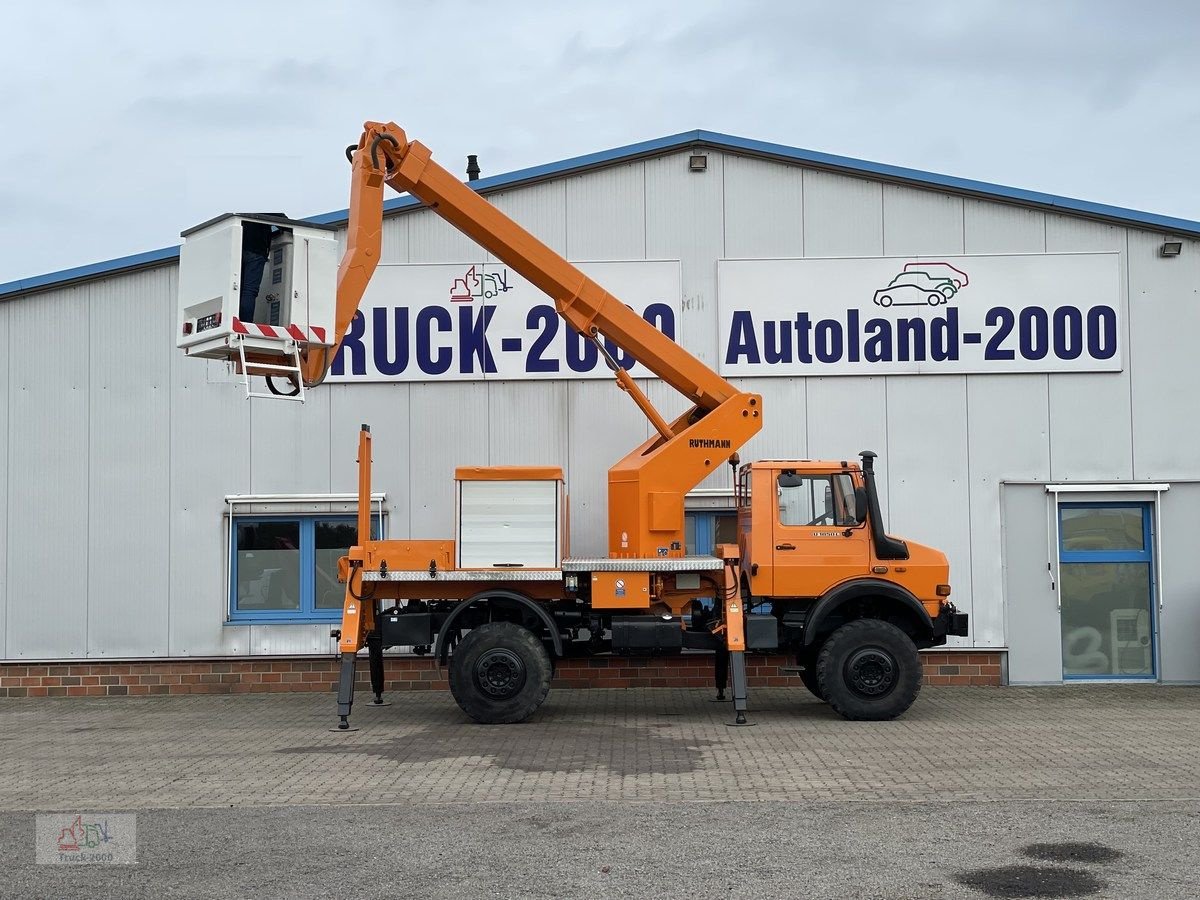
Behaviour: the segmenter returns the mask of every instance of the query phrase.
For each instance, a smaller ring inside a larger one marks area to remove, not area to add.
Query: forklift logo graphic
[[[78,852],[85,849],[93,849],[112,840],[107,820],[102,822],[84,823],[81,815],[77,815],[70,825],[60,830],[57,845],[58,850],[64,852]]]
[[[901,272],[885,287],[874,292],[873,303],[885,308],[895,306],[923,306],[936,307],[946,303],[970,283],[967,274],[946,262],[920,261],[910,261],[905,264]]]
[[[449,292],[451,302],[460,303],[471,302],[478,298],[489,299],[512,289],[508,282],[508,271],[505,267],[497,273],[477,272],[477,265],[472,265],[461,277],[455,278]]]

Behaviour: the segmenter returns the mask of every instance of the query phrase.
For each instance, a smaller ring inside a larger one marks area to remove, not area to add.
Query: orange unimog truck
[[[225,358],[246,378],[264,376],[273,395],[302,395],[322,382],[381,256],[384,185],[412,195],[551,297],[561,318],[596,346],[618,383],[653,425],[656,434],[609,469],[607,557],[571,557],[562,469],[547,467],[465,467],[455,471],[456,534],[444,540],[370,540],[371,433],[365,424],[359,438],[358,544],[338,564],[346,592],[340,630],[339,728],[348,728],[358,653],[366,648],[376,704],[382,701],[384,648],[409,645],[447,665],[453,698],[472,719],[488,723],[522,722],[544,702],[557,658],[604,653],[627,656],[670,655],[689,650],[713,650],[718,698],[731,680],[736,725],[747,723],[746,652],[787,652],[807,687],[846,718],[877,720],[900,716],[916,698],[922,678],[917,649],[944,644],[948,635],[967,635],[967,617],[950,604],[949,568],[943,552],[886,534],[869,450],[857,461],[770,460],[741,465],[736,451],[763,427],[763,400],[729,383],[432,160],[429,150],[391,123],[367,122],[358,143],[346,149],[353,171],[346,250],[333,285],[319,289],[329,237],[316,226],[275,216],[225,216],[185,233],[180,262],[179,346],[191,355]],[[242,229],[262,235],[264,226],[303,278],[272,309],[270,324],[241,321],[238,312]],[[687,493],[725,462],[735,469],[738,540],[704,556],[686,554],[684,503]],[[691,407],[674,421],[665,420],[605,346],[610,341],[689,399]]]

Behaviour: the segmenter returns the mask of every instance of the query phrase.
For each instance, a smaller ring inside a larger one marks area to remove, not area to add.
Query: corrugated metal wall
[[[167,266],[1,303],[0,432],[5,436],[0,515],[0,636],[7,659],[330,652],[327,625],[224,626],[227,603],[225,494],[354,491],[357,425],[369,421],[375,438],[375,485],[386,493],[390,537],[449,537],[452,530],[452,470],[457,464],[564,464],[571,492],[573,552],[581,555],[605,552],[606,468],[648,434],[648,425],[625,396],[604,381],[333,385],[314,391],[305,405],[248,401],[220,364],[186,359],[174,350],[175,269]],[[957,601],[973,618],[973,646],[1005,645],[1000,484],[1006,480],[1200,479],[1190,398],[1191,334],[1199,322],[1200,247],[1191,241],[1178,261],[1156,258],[1161,235],[707,150],[708,171],[693,174],[681,152],[493,194],[494,202],[560,252],[576,260],[679,259],[682,279],[681,341],[708,363],[717,362],[716,261],[720,258],[1119,250],[1130,303],[1126,371],[1115,374],[747,378],[742,385],[763,394],[767,423],[741,457],[847,457],[867,447],[880,453],[882,500],[893,531],[949,551]],[[384,263],[460,262],[479,257],[478,249],[432,213],[417,210],[386,221]],[[657,381],[646,389],[669,415],[684,403]],[[724,466],[704,486],[729,487]]]

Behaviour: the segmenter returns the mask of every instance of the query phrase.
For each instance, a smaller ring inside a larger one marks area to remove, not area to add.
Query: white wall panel
[[[566,179],[566,256],[573,260],[629,260],[646,258],[645,162],[639,161],[631,164],[606,168]]]
[[[994,647],[1006,645],[1002,564],[999,549],[1002,540],[1001,503],[1002,481],[1045,481],[1050,479],[1050,462],[1048,393],[1045,375],[1010,375],[993,377],[972,375],[967,378],[967,429],[970,487],[970,518],[972,625],[975,646]],[[962,584],[957,572],[952,571],[956,603]]]
[[[415,264],[456,263],[470,261],[482,261],[487,257],[484,250],[432,211],[423,210],[403,215],[409,221],[408,262]]]
[[[607,470],[647,438],[648,432],[646,419],[626,395],[608,381],[568,381],[568,484],[571,532],[571,554],[575,556],[607,555]],[[638,381],[644,391],[648,382]]]
[[[171,554],[170,537],[170,455],[171,364],[174,354],[175,308],[162,299],[176,295],[176,268],[165,267],[92,283],[89,301],[91,339],[89,409],[88,572],[88,655],[97,657],[162,656],[167,654]],[[129,341],[130,323],[136,323],[136,350],[121,347]]]
[[[1049,535],[1052,521],[1051,501],[1042,485],[1005,484],[1002,489],[1003,545],[1003,566],[1009,636],[1009,679],[1013,684],[1057,682],[1062,679],[1062,641],[1058,599],[1047,567]]]
[[[566,183],[560,180],[541,183],[488,195],[486,199],[557,253],[565,254],[567,243],[566,214]]]
[[[887,520],[890,507],[889,492],[889,471],[891,467],[887,424],[888,406],[886,380],[881,377],[816,377],[806,379],[807,429],[807,450],[809,458],[855,461],[860,451],[871,450],[879,454],[876,464],[877,481],[882,512]]]
[[[805,256],[813,257],[838,256],[877,256],[883,254],[882,184],[821,171],[805,170],[803,190]]]
[[[224,374],[224,363],[187,358],[180,352],[171,353],[172,400],[170,422],[171,453],[170,462],[171,551],[169,633],[169,654],[175,656],[236,655],[249,653],[249,626],[225,626],[229,606],[227,509],[224,496],[250,492],[252,455],[250,423],[251,403],[269,403],[274,401],[247,400],[242,385]]]
[[[1162,570],[1158,574],[1158,588],[1161,592],[1162,608],[1159,614],[1159,633],[1161,667],[1160,678],[1164,681],[1200,683],[1200,655],[1197,651],[1197,637],[1200,633],[1200,568],[1194,565],[1196,537],[1200,532],[1200,483],[1176,484],[1162,496],[1161,521],[1162,530],[1158,538],[1161,543]]]
[[[689,171],[687,153],[675,154],[646,161],[646,245],[648,259],[680,259],[682,292],[681,315],[676,337],[695,355],[713,368],[717,366],[716,260],[724,255],[723,197],[722,184],[724,156],[708,150],[707,171],[699,173]]]
[[[0,301],[0,353],[4,354],[0,362],[0,659],[7,658],[7,611],[8,585],[11,569],[8,540],[8,517],[9,509],[8,486],[10,435],[8,416],[10,397],[10,383],[9,370],[11,362],[9,315],[14,306],[12,302]]]
[[[1066,373],[1049,375],[1052,477],[1056,480],[1070,481],[1093,480],[1101,481],[1129,479],[1133,473],[1128,318],[1126,314],[1124,332],[1121,337],[1126,353],[1124,369],[1121,373]],[[1117,250],[1121,252],[1122,297],[1126,295],[1127,275],[1126,229],[1115,226],[1058,215],[1046,215],[1046,248],[1048,252],[1097,251]]]
[[[332,656],[337,653],[337,644],[330,636],[331,629],[338,626],[327,623],[313,623],[315,624],[259,625],[249,626],[249,655],[300,655],[317,653]]]
[[[330,493],[356,493],[358,489],[358,443],[361,424],[372,427],[372,491],[385,493],[386,536],[390,538],[410,537],[410,443],[412,436],[410,426],[409,385],[405,383],[371,383],[362,385],[333,384],[318,389],[328,392],[330,408],[329,440],[330,452]]]
[[[453,537],[454,517],[454,469],[460,466],[489,465],[488,439],[489,431],[488,384],[484,382],[410,384],[410,536],[417,539],[449,539]]]
[[[489,382],[489,418],[488,453],[490,465],[545,465],[562,467],[567,477],[568,447],[568,381],[534,382]],[[610,389],[618,390],[614,382]]]
[[[962,198],[898,185],[883,185],[883,255],[909,255],[962,254],[964,245],[964,210]]]
[[[320,387],[307,393],[304,403],[275,400],[257,399],[249,401],[251,430],[250,443],[250,492],[260,494],[283,493],[326,493],[330,491],[330,390]],[[260,382],[256,389],[264,389]]]
[[[1160,234],[1130,230],[1128,258],[1130,285],[1129,306],[1133,436],[1134,442],[1134,479],[1196,478],[1200,425],[1196,414],[1196,336],[1200,331],[1200,241],[1187,241],[1180,256],[1166,259],[1158,255],[1164,237]]]
[[[743,462],[771,459],[798,460],[808,458],[808,414],[806,378],[740,378],[733,381],[741,389],[762,395],[763,428],[740,452]]]
[[[965,252],[971,254],[1014,253],[1043,252],[1045,248],[1046,217],[1043,212],[993,202],[967,198],[964,202],[964,230]]]
[[[1049,389],[1046,375],[1013,375],[997,377],[968,376],[968,433],[970,468],[971,549],[973,613],[972,629],[975,646],[1002,646],[1007,639],[1002,562],[998,549],[1001,545],[1001,481],[1008,478],[1049,479]],[[964,199],[964,252],[971,254],[1044,252],[1046,236],[1044,212],[972,198]]]
[[[725,256],[729,258],[750,257],[798,257],[804,255],[803,230],[803,169],[768,161],[726,154],[724,160],[724,228]]]
[[[10,307],[10,353],[8,562],[9,574],[8,642],[14,659],[83,657],[86,652],[88,585],[88,361],[92,348],[88,330],[90,286],[83,285],[21,299]]]
[[[900,376],[887,379],[888,448],[891,459],[889,489],[891,508],[888,524],[890,533],[941,549],[949,558],[955,605],[971,616],[972,634],[975,626],[973,614],[968,450],[966,430],[967,402],[965,376]],[[971,646],[972,638],[951,638],[947,646]]]
[[[384,218],[380,264],[407,264],[409,260],[409,237],[410,223],[413,217],[409,215],[401,215]],[[338,233],[344,245],[345,228]],[[340,249],[344,252],[344,246]]]

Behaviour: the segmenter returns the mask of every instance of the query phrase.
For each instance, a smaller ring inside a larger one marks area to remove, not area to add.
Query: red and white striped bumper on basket
[[[274,326],[252,322],[246,323],[234,316],[232,326],[232,332],[255,337],[264,337],[280,340],[284,340],[289,337],[298,342],[305,343],[327,344],[325,328],[313,327],[306,329],[294,324],[283,326]]]

